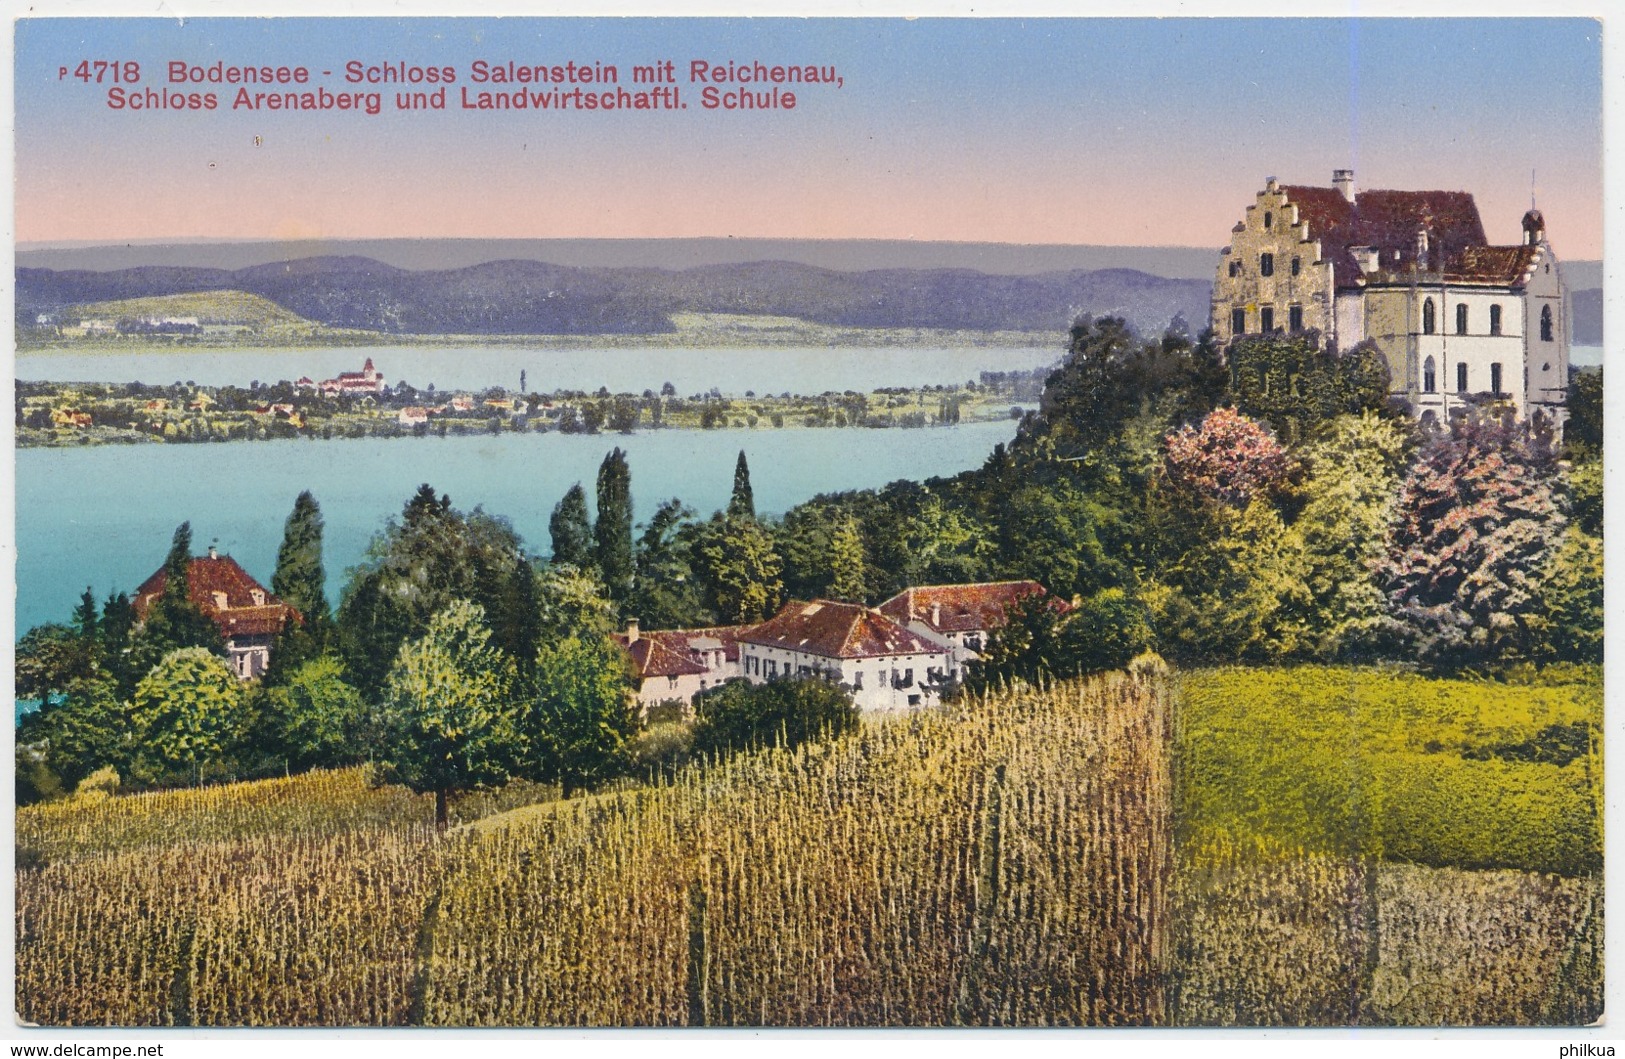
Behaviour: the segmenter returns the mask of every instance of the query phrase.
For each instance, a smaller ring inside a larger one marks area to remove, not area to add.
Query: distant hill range
[[[16,282],[19,324],[71,305],[215,290],[239,290],[263,296],[297,315],[325,324],[403,334],[651,334],[672,331],[671,313],[682,312],[744,313],[794,317],[829,326],[1058,331],[1081,312],[1122,314],[1144,332],[1158,331],[1179,314],[1196,330],[1207,320],[1210,281],[1219,257],[1213,248],[1032,245],[866,240],[709,239],[533,240],[426,239],[293,243],[207,242],[18,248]],[[1564,263],[1574,302],[1574,341],[1592,346],[1602,342],[1601,266],[1597,261]]]
[[[1130,269],[1071,270],[1011,276],[949,268],[842,271],[780,260],[717,264],[681,269],[562,266],[527,260],[505,260],[441,270],[406,270],[364,256],[304,258],[236,269],[152,265],[109,271],[18,268],[16,275],[18,321],[27,326],[41,314],[90,303],[217,290],[236,290],[257,294],[306,319],[328,325],[402,334],[647,334],[674,331],[673,312],[763,314],[847,327],[1060,331],[1082,312],[1121,314],[1145,332],[1159,331],[1178,315],[1198,328],[1208,315],[1209,282],[1165,278]]]

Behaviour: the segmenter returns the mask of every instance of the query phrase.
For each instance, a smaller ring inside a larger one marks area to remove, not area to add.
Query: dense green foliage
[[[1181,820],[1188,833],[1217,832],[1325,853],[1378,856],[1440,867],[1501,868],[1577,875],[1601,870],[1601,685],[1595,680],[1539,686],[1438,679],[1360,669],[1307,667],[1296,669],[1230,669],[1189,674],[1182,682]],[[1569,756],[1554,751],[1554,742],[1574,751]]]
[[[741,450],[737,459],[730,499],[726,513],[731,517],[755,519],[756,515],[753,492],[750,479],[750,474],[745,451]]]
[[[694,753],[715,755],[725,751],[779,745],[791,748],[809,740],[838,736],[857,728],[858,711],[849,692],[822,679],[780,679],[761,684],[731,681],[697,695],[694,706],[697,717],[691,746]]]
[[[1294,442],[1304,437],[1315,425],[1342,415],[1355,415],[1383,409],[1388,404],[1390,379],[1386,359],[1374,344],[1363,343],[1345,352],[1317,348],[1318,335],[1305,334],[1296,336],[1259,336],[1240,339],[1227,350],[1231,376],[1231,396],[1237,409],[1272,426],[1282,437]]]
[[[132,703],[131,719],[137,750],[133,768],[148,779],[175,772],[196,774],[204,763],[218,758],[240,735],[246,721],[242,709],[243,689],[239,680],[222,659],[201,647],[172,650],[137,686]]]

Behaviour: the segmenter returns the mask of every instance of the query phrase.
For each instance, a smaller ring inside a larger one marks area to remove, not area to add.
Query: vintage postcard
[[[1603,1017],[1603,24],[1595,18],[20,18],[14,24],[14,1037],[93,1027],[1559,1027],[1586,1043]]]

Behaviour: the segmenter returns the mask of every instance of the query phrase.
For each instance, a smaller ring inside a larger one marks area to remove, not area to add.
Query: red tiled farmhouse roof
[[[628,652],[640,676],[645,678],[657,676],[700,675],[711,672],[696,656],[699,652],[691,645],[707,639],[715,640],[722,646],[725,661],[737,662],[739,656],[738,635],[747,626],[719,626],[688,629],[647,631],[640,632],[638,639],[629,644],[626,633],[615,633],[615,638]]]
[[[279,633],[289,619],[300,623],[302,617],[297,610],[266,590],[230,556],[203,556],[192,558],[188,566],[188,595],[192,603],[213,620],[225,637]],[[160,597],[167,582],[167,571],[161,568],[138,587],[133,605],[137,618],[144,621],[153,603]],[[225,593],[226,606],[223,611],[216,602],[216,593]],[[253,592],[262,592],[263,603],[256,603]]]
[[[739,641],[833,658],[854,658],[943,652],[945,648],[929,641],[875,610],[853,604],[827,600],[809,602],[794,601],[786,604],[772,619],[738,633]]]
[[[639,676],[646,679],[661,676],[702,675],[710,671],[704,665],[692,658],[685,646],[675,646],[654,634],[642,635],[636,640],[627,645],[624,634],[617,634],[617,638],[626,649]]]
[[[880,612],[901,623],[919,621],[939,632],[964,632],[994,629],[1005,625],[1007,609],[1031,595],[1047,595],[1043,585],[1031,580],[1013,581],[914,587],[905,590],[880,605]],[[1062,614],[1071,609],[1066,600],[1052,599],[1051,606]]]

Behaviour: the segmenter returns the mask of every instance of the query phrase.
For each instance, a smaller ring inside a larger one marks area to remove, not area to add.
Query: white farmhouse
[[[1559,428],[1565,418],[1571,328],[1566,288],[1540,212],[1532,208],[1523,216],[1520,245],[1491,246],[1473,198],[1464,191],[1355,190],[1353,170],[1336,170],[1332,187],[1282,185],[1270,177],[1223,250],[1212,294],[1211,328],[1221,344],[1248,335],[1313,331],[1343,350],[1369,339],[1388,360],[1392,394],[1407,401],[1417,417],[1443,425],[1472,404],[1496,404],[1523,418],[1542,416]]]
[[[738,627],[720,627],[642,632],[637,620],[630,620],[624,633],[617,634],[616,639],[626,650],[633,668],[640,714],[647,716],[650,707],[665,704],[679,704],[685,713],[691,711],[694,695],[741,675],[739,665]]]
[[[1042,584],[1031,580],[910,587],[879,605],[878,610],[911,630],[948,647],[953,678],[962,682],[966,663],[979,657],[992,632],[1005,626],[1009,609],[1028,597],[1048,595]],[[1071,610],[1070,604],[1060,599],[1051,599],[1050,604],[1059,614]]]
[[[787,603],[771,620],[738,632],[740,674],[755,684],[782,677],[820,677],[850,688],[858,707],[865,712],[900,711],[936,705],[953,666],[950,648],[909,629],[876,610],[854,604],[825,600]]]

